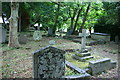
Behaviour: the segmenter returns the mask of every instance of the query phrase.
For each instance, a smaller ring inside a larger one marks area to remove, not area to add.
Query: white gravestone
[[[41,31],[36,30],[33,35],[33,39],[36,40],[41,40],[42,39],[42,35]]]
[[[41,29],[39,28],[43,26],[41,25],[39,26],[37,22],[34,26],[37,26],[37,30],[33,33],[33,39],[37,41],[38,41],[42,39],[42,35],[41,31],[38,31]]]
[[[81,50],[85,49],[86,47],[86,37],[89,36],[89,33],[86,33],[86,29],[82,29],[82,33],[78,33],[80,34],[78,35],[82,37],[81,46]]]

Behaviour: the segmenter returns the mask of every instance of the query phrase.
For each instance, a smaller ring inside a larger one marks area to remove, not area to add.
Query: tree
[[[60,4],[58,4],[57,7],[55,18],[55,19],[54,23],[55,21],[53,28],[53,34],[55,34],[56,28],[58,21],[59,14],[60,8]]]
[[[90,8],[91,3],[89,3],[87,8],[86,11],[86,12],[84,16],[83,21],[80,27],[79,32],[82,32],[82,28],[84,27],[84,24],[86,20],[88,12]]]
[[[78,13],[74,26],[73,33],[74,35],[77,25],[77,23],[79,19],[80,14],[83,8],[84,7],[81,7],[78,12]]]
[[[18,41],[18,35],[17,31],[18,27],[18,17],[19,3],[17,2],[11,2],[11,15],[9,19],[9,41],[8,46],[11,47],[16,48],[20,47],[20,45]]]

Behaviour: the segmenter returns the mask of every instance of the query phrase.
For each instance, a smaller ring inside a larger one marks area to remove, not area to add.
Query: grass
[[[75,52],[71,52],[73,53],[66,53],[66,60],[77,66],[82,69],[84,69],[88,68],[89,62],[89,61],[96,60],[104,58],[96,55],[91,54],[93,55],[92,56],[95,58],[92,58],[83,62],[78,60],[74,60],[72,57],[73,54],[74,56]]]
[[[72,63],[82,69],[83,69],[87,68],[89,63],[87,61],[85,62],[80,61],[76,60],[73,59],[71,54],[69,54],[67,52],[66,56],[66,60]],[[74,52],[72,54],[76,54]]]
[[[73,70],[72,70],[67,67],[65,67],[65,76],[74,75],[80,75],[82,73],[78,73]]]
[[[54,46],[61,48],[59,49],[67,48],[65,47],[69,48],[69,44],[68,46],[67,44],[69,43],[71,45],[73,44],[68,42],[68,41],[69,40],[64,40],[60,38],[56,38],[50,37],[44,38],[43,36],[43,38],[40,42],[30,41],[26,44],[24,45],[20,45],[23,47],[18,49],[14,48],[10,48],[6,45],[8,44],[0,44],[0,47],[3,47],[1,48],[4,53],[2,57],[3,57],[3,63],[2,70],[4,79],[5,78],[13,77],[17,77],[22,78],[20,77],[28,78],[32,76],[32,66],[31,61],[32,63],[32,58],[28,58],[33,56],[31,54],[31,53],[38,49],[47,45],[48,45],[49,40],[53,39],[54,40],[56,41],[56,45]],[[70,53],[67,53],[66,56],[66,60],[67,60],[77,66],[81,68],[82,69],[83,69],[87,68],[89,64],[88,61],[83,62],[76,60],[73,59],[72,56],[73,55],[76,53],[74,52]],[[74,72],[74,70],[72,70],[66,67],[65,70],[65,75],[76,75],[81,73],[79,73]],[[91,60],[99,59],[101,57],[93,55],[94,56],[96,57],[92,59]],[[30,47],[30,49],[25,49],[26,47]],[[67,45],[67,46],[62,46],[65,45]],[[25,34],[24,31],[23,34]],[[16,72],[18,73],[13,73]],[[15,74],[17,75],[14,75]]]

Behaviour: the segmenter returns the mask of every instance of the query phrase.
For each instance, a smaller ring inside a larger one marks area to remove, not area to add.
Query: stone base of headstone
[[[85,61],[89,59],[93,58],[93,55],[92,57],[90,52],[88,52],[88,49],[83,49],[83,50],[78,52],[78,50],[74,56],[73,54],[73,59],[80,60],[81,61]]]

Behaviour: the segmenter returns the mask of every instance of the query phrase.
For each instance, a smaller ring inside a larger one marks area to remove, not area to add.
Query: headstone
[[[67,35],[71,35],[73,33],[73,29],[69,30],[66,34]]]
[[[117,36],[119,35],[115,36],[115,43],[118,43],[119,41],[119,37]]]
[[[53,31],[52,28],[49,28],[48,31],[48,36],[49,36],[53,35]]]
[[[37,41],[41,40],[42,39],[42,35],[41,31],[37,30],[33,33],[33,39]]]
[[[0,24],[0,43],[4,43],[6,40],[6,29],[2,28],[2,24]]]
[[[41,49],[33,53],[33,65],[34,73],[33,71],[34,75],[34,78],[62,78],[60,77],[64,76],[65,64],[65,51],[55,48],[55,47],[48,46],[46,47]]]
[[[81,46],[81,50],[87,49],[86,48],[86,37],[90,35],[86,33],[86,29],[82,29],[82,33],[78,35],[82,37]]]
[[[28,40],[27,35],[23,34],[20,34],[20,36],[18,38],[19,43],[22,44],[26,44]]]

